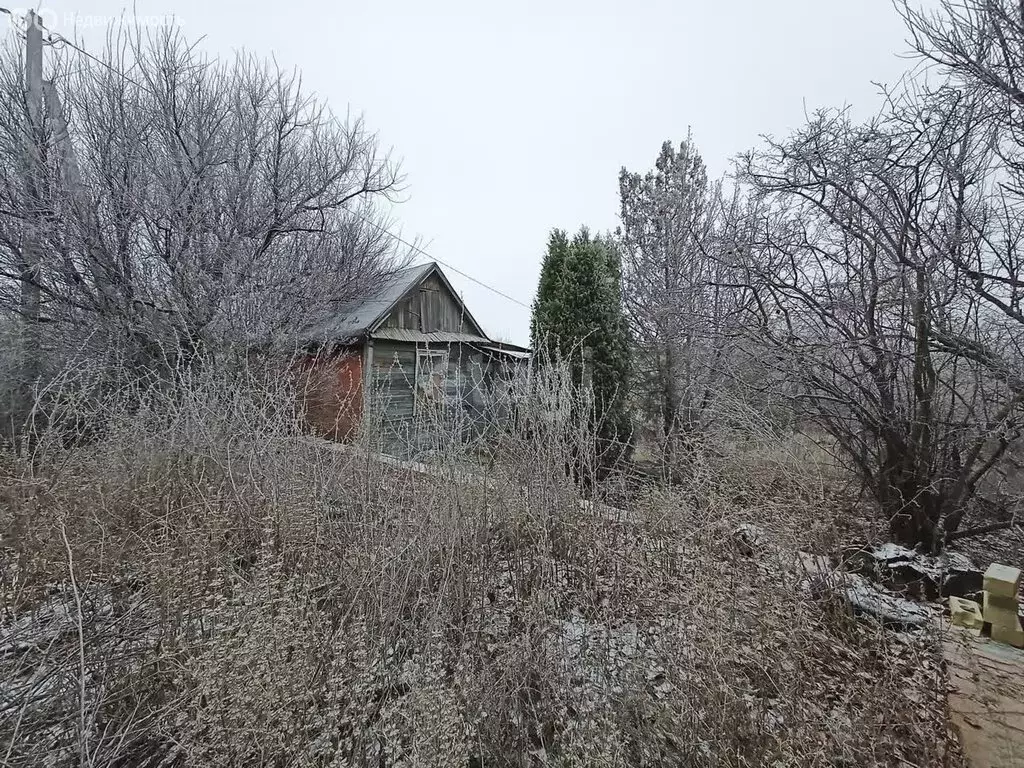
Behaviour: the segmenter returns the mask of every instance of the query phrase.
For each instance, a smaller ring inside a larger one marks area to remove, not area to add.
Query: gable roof
[[[437,275],[459,306],[463,316],[480,339],[487,340],[487,336],[466,307],[436,262],[430,262],[396,271],[382,281],[380,285],[363,297],[341,307],[335,315],[316,329],[312,336],[319,339],[347,342],[371,335],[386,319],[395,307],[432,274]]]

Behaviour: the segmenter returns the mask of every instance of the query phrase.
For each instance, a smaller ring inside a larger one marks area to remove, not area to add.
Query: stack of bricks
[[[992,564],[985,573],[983,578],[984,598],[983,612],[985,621],[991,625],[991,636],[993,640],[1019,648],[1024,648],[1024,629],[1022,629],[1018,612],[1018,592],[1020,588],[1022,574],[1020,569],[998,564]]]

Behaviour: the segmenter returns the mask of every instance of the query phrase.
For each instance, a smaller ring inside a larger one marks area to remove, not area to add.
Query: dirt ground
[[[943,648],[950,688],[949,697],[950,719],[959,737],[961,746],[969,768],[1019,768],[1024,765],[1024,652],[956,628],[947,628]]]

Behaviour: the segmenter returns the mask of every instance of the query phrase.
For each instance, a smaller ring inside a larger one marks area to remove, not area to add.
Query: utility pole
[[[18,421],[14,429],[32,432],[28,421],[33,408],[34,390],[40,371],[39,325],[41,296],[39,285],[40,244],[39,238],[43,119],[42,53],[43,49],[41,19],[31,10],[27,13],[25,73],[25,85],[27,122],[25,142],[25,227],[22,245],[21,273],[22,357]]]

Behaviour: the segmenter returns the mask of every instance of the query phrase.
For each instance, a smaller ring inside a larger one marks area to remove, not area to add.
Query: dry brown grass
[[[454,447],[421,472],[300,436],[283,392],[202,378],[168,393],[147,392],[104,411],[107,433],[92,445],[69,449],[43,439],[34,462],[4,458],[2,480],[4,643],[0,751],[5,765],[384,766],[600,765],[787,766],[945,765],[949,759],[941,675],[928,633],[900,635],[853,619],[829,600],[814,601],[798,589],[792,554],[799,547],[827,547],[836,529],[828,507],[829,467],[807,451],[764,439],[693,455],[687,481],[668,490],[646,486],[625,515],[581,501],[564,468],[579,433],[558,419],[504,433],[485,463]],[[766,527],[773,545],[744,558],[730,536],[741,521]]]

